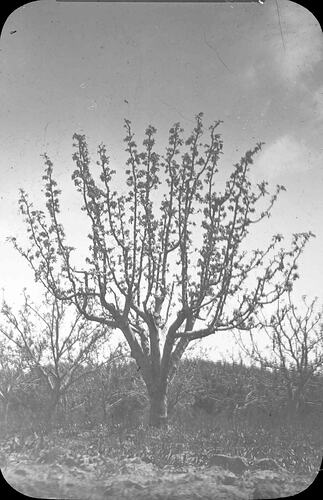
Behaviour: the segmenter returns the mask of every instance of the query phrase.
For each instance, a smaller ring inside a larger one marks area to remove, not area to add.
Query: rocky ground
[[[207,500],[235,500],[280,498],[304,491],[313,481],[315,476],[295,474],[283,469],[274,461],[270,459],[259,460],[250,465],[242,458],[223,455],[215,455],[208,465],[196,467],[192,466],[167,466],[159,468],[136,457],[119,460],[101,456],[90,458],[68,452],[62,447],[57,446],[49,450],[44,451],[35,459],[32,453],[12,453],[6,457],[2,456],[1,471],[6,481],[16,490],[32,497],[97,500]]]

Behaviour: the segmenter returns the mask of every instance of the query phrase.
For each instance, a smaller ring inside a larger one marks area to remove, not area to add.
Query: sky
[[[286,188],[274,209],[272,217],[260,227],[257,237],[258,246],[265,246],[272,234],[280,232],[289,237],[295,232],[312,230],[317,236],[308,245],[300,263],[300,276],[295,289],[296,294],[322,298],[323,264],[322,254],[323,184],[323,64],[322,32],[319,23],[307,9],[289,0],[268,0],[264,3],[204,3],[69,3],[44,0],[27,4],[12,13],[3,27],[0,43],[1,72],[0,83],[1,95],[0,138],[2,146],[0,165],[0,286],[9,302],[19,302],[21,290],[25,287],[36,297],[39,293],[27,265],[6,240],[9,235],[24,240],[25,230],[18,208],[19,187],[26,189],[36,208],[44,206],[41,192],[43,167],[42,153],[47,152],[54,164],[56,178],[61,188],[66,229],[72,245],[81,244],[82,220],[79,215],[79,201],[72,182],[72,137],[75,132],[86,134],[93,156],[97,146],[104,141],[115,169],[124,169],[123,119],[131,119],[139,143],[147,124],[153,124],[158,130],[157,142],[164,148],[170,126],[179,120],[188,135],[194,124],[194,116],[202,110],[206,126],[219,119],[224,121],[220,130],[224,141],[223,172],[229,175],[233,164],[260,140],[266,142],[253,167],[252,178],[255,182],[265,179],[273,186],[283,184]]]

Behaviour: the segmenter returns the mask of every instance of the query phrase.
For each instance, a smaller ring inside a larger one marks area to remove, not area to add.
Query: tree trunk
[[[60,400],[61,394],[58,390],[53,390],[45,415],[45,422],[44,424],[45,432],[48,433],[52,430],[53,424],[55,420],[56,415],[55,415],[59,400]]]
[[[150,402],[149,425],[155,427],[162,427],[167,426],[167,396],[166,391],[159,388],[149,393]]]

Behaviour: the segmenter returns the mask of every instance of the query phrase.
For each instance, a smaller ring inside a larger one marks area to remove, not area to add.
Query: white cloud
[[[316,64],[323,60],[323,43],[322,32],[319,23],[310,11],[299,5],[293,2],[288,1],[287,5],[281,1],[279,4],[280,24],[278,18],[279,33],[276,38],[273,48],[275,53],[274,58],[277,68],[282,78],[295,82],[300,76],[305,75],[311,72]]]
[[[267,178],[273,178],[283,176],[289,173],[289,175],[310,170],[313,166],[311,159],[312,154],[308,147],[300,140],[296,140],[292,135],[285,135],[271,144],[265,147],[257,159],[257,166],[265,173]]]
[[[258,76],[257,71],[254,65],[248,65],[244,71],[241,76],[242,76],[241,81],[247,85],[248,87],[253,86],[255,86],[258,82]]]
[[[252,47],[251,55],[246,62],[245,67],[241,70],[240,79],[241,84],[248,88],[254,89],[258,87],[275,85],[287,87],[291,90],[295,86],[308,92],[307,78],[311,76],[313,72],[319,70],[319,64],[323,62],[323,42],[322,31],[318,21],[307,9],[290,1],[278,0],[279,16],[274,2],[270,4],[271,14],[270,18],[271,22],[266,32],[259,35],[259,44]]]
[[[317,89],[314,93],[313,95],[314,109],[314,119],[318,121],[322,121],[323,119],[323,85]]]

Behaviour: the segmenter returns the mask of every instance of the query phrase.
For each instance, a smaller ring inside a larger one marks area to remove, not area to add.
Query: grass
[[[54,434],[48,437],[47,446],[54,442],[76,450],[87,455],[102,455],[118,460],[125,458],[138,457],[159,467],[170,465],[190,465],[205,466],[212,455],[219,453],[244,457],[251,463],[254,459],[268,457],[272,458],[289,471],[296,473],[315,473],[319,468],[322,457],[323,441],[322,426],[314,425],[310,418],[283,422],[279,425],[261,425],[251,421],[234,419],[227,415],[213,416],[182,411],[174,415],[166,429],[155,429],[140,424],[136,427],[101,425],[86,431],[81,429],[74,435],[67,431]]]

